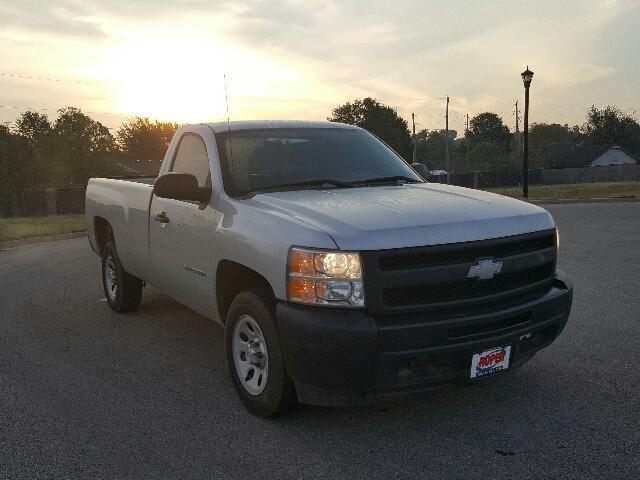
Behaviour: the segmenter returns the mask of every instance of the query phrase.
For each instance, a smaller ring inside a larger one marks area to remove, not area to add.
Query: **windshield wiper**
[[[345,188],[349,188],[353,187],[352,182],[344,182],[339,180],[333,179],[317,179],[315,180],[310,180],[294,182],[290,183],[282,184],[266,188],[279,188],[283,187],[285,188],[303,186],[315,186],[322,187],[326,185],[331,186]]]
[[[242,192],[244,196],[290,189],[300,187],[309,187],[322,188],[326,187],[349,188],[353,188],[354,186],[352,182],[345,182],[334,179],[317,179],[313,180],[310,180],[294,182],[265,187],[245,192]]]
[[[396,183],[400,182],[411,183],[424,183],[417,179],[410,177],[398,175],[399,176],[392,176],[376,177],[363,180],[354,181],[353,184],[364,184],[387,183]]]
[[[294,182],[265,187],[243,192],[239,195],[242,197],[249,197],[261,193],[265,193],[302,187],[323,188],[327,187],[346,188],[351,188],[364,185],[373,184],[380,184],[389,183],[398,184],[398,182],[411,183],[424,183],[417,179],[405,176],[385,176],[347,182],[334,179],[318,179]]]

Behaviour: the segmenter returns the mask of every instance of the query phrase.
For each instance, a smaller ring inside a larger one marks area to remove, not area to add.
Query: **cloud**
[[[262,116],[274,111],[278,96],[293,99],[279,113],[326,116],[331,105],[368,94],[397,107],[404,116],[417,111],[424,126],[435,127],[442,121],[442,96],[450,94],[457,129],[461,130],[463,114],[491,109],[508,118],[514,100],[523,94],[519,73],[528,62],[536,73],[534,82],[538,101],[544,95],[550,114],[561,116],[570,111],[580,111],[584,104],[625,102],[638,106],[638,43],[628,39],[629,31],[636,31],[640,5],[638,0],[583,0],[574,2],[501,0],[486,2],[407,0],[402,2],[317,0],[220,0],[216,1],[124,0],[24,0],[0,5],[3,32],[0,36],[0,61],[6,65],[18,65],[18,53],[6,53],[8,42],[23,44],[20,54],[29,68],[46,70],[26,73],[50,74],[56,63],[45,58],[54,46],[60,75],[91,70],[80,65],[114,44],[124,45],[135,33],[158,27],[169,35],[178,35],[186,29],[219,39],[193,43],[193,48],[201,49],[203,61],[221,62],[240,51],[251,53],[224,61],[236,68],[234,84],[243,86],[239,95],[257,97],[242,103],[248,109],[259,103]],[[250,69],[269,69],[273,88],[268,93],[256,80],[261,77]],[[554,106],[561,97],[566,110]],[[258,102],[257,96],[275,97]]]
[[[17,30],[34,34],[51,34],[69,36],[89,37],[94,38],[104,36],[99,23],[89,18],[91,10],[76,2],[66,1],[57,3],[44,0],[22,0],[14,3],[4,2],[0,4],[0,20],[5,31]]]

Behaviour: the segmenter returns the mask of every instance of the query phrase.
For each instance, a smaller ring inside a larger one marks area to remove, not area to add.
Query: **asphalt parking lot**
[[[371,407],[329,408],[302,406],[295,414],[276,420],[257,419],[245,412],[235,395],[225,367],[222,329],[151,288],[146,288],[139,312],[120,316],[108,310],[100,282],[99,261],[83,238],[0,251],[0,478],[573,478],[639,478],[640,463],[640,203],[548,205],[562,232],[558,267],[571,274],[576,292],[570,323],[557,341],[521,370],[473,387],[452,387],[421,400]]]

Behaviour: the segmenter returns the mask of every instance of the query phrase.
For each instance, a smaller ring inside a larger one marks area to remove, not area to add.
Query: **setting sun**
[[[150,29],[130,36],[110,49],[103,63],[104,73],[113,89],[114,109],[124,112],[179,122],[197,122],[222,117],[224,113],[224,88],[223,77],[226,67],[224,59],[215,55],[215,39],[208,35],[181,30]],[[209,44],[212,48],[201,48]]]
[[[203,28],[147,27],[133,34],[118,35],[121,39],[99,55],[88,69],[106,81],[113,102],[108,108],[129,115],[137,115],[178,122],[196,122],[226,119],[225,96],[225,75],[231,118],[258,118],[283,115],[283,105],[293,105],[292,111],[304,110],[298,116],[307,117],[312,109],[301,104],[317,103],[317,99],[303,98],[320,94],[327,89],[317,85],[313,75],[291,67],[279,59],[233,45]]]

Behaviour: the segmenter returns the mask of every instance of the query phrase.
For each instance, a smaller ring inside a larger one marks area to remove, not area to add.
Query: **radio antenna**
[[[225,101],[227,117],[228,135],[229,147],[231,160],[233,160],[233,154],[232,150],[231,137],[230,133],[231,133],[230,125],[229,106],[227,88],[226,74],[224,74],[223,77],[224,83]]]

